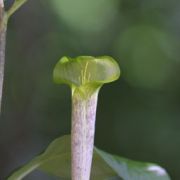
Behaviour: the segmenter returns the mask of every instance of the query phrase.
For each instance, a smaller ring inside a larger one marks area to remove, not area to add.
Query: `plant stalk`
[[[1,4],[0,11],[0,112],[1,112],[2,96],[3,87],[4,73],[5,55],[5,51],[6,39],[6,34],[7,24],[5,15],[4,10],[4,8],[3,1],[0,1],[0,6]]]
[[[72,99],[72,123],[71,136],[72,142],[71,140],[72,164],[72,180],[89,180],[90,178],[91,167],[92,161],[94,142],[95,125],[96,113],[97,103],[98,93],[97,91],[91,95],[85,98],[81,96],[81,95],[78,91],[73,94]]]

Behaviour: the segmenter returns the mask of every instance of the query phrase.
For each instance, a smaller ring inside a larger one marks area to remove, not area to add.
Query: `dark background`
[[[74,57],[80,55],[90,55],[94,56],[109,55],[113,57],[119,62],[122,73],[120,80],[104,86],[100,93],[97,115],[96,134],[95,142],[96,146],[106,151],[136,160],[157,163],[166,168],[173,180],[179,180],[180,155],[180,1],[175,0],[80,0],[29,0],[10,20],[8,26],[5,73],[3,102],[0,131],[0,179],[4,180],[14,169],[27,162],[35,155],[43,151],[48,144],[55,138],[70,132],[71,105],[70,90],[67,86],[54,84],[52,80],[52,72],[55,64],[62,56],[66,55]],[[37,172],[25,179],[33,180],[53,179]]]

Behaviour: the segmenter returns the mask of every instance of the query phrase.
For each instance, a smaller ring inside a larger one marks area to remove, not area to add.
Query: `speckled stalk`
[[[72,150],[72,180],[89,180],[90,178],[91,167],[92,161],[93,152],[94,140],[95,126],[96,112],[98,93],[98,91],[94,91],[96,92],[86,97],[81,96],[80,92],[75,92],[72,97],[72,130],[71,134],[72,138],[71,144]]]
[[[5,53],[6,37],[6,24],[4,14],[3,1],[0,1],[0,112],[1,110],[2,94],[3,87],[4,71],[5,57]]]
[[[96,112],[98,93],[103,84],[112,82],[118,79],[120,75],[120,70],[118,65],[116,61],[112,58],[108,56],[95,57],[89,56],[79,56],[75,58],[67,57],[65,56],[60,59],[56,65],[53,72],[53,78],[55,83],[59,84],[64,83],[70,86],[72,90],[72,122],[71,141],[72,163],[72,171],[71,175],[73,180],[88,180],[90,179],[92,159],[94,142],[95,124]]]

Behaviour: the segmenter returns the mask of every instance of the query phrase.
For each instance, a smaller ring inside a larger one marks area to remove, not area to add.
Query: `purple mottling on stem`
[[[3,24],[3,15],[4,13],[2,9],[0,11],[1,16],[0,14],[0,111],[1,111],[2,95],[3,87],[4,71],[5,57],[5,53],[6,37],[6,25]]]
[[[73,95],[72,104],[72,133],[71,131],[72,139],[71,145],[72,147],[72,180],[89,180],[90,178],[91,166],[92,162],[93,150],[94,143],[95,123],[96,116],[97,98],[98,94],[97,92],[86,98],[82,98],[78,93]]]
[[[0,8],[2,8],[3,10],[4,6],[4,0],[0,0]]]

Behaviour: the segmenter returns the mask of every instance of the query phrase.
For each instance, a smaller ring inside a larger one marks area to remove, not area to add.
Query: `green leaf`
[[[177,54],[175,46],[175,42],[172,35],[167,32],[164,28],[162,29],[158,27],[150,25],[140,24],[127,28],[124,32],[119,34],[121,35],[117,39],[117,43],[115,51],[116,51],[116,55],[121,57],[125,61],[121,61],[121,66],[124,71],[124,77],[129,84],[135,87],[155,89],[164,89],[165,84],[167,83],[170,76],[170,72],[174,71],[174,64],[173,60],[177,59]]]
[[[155,164],[151,163],[147,163],[139,162],[131,160],[117,156],[109,154],[100,150],[96,148],[95,147],[96,152],[100,155],[102,159],[104,159],[107,164],[121,177],[125,180],[170,180],[170,178],[165,170],[161,167]]]
[[[79,31],[85,33],[101,32],[108,28],[112,28],[111,25],[119,11],[118,10],[119,5],[120,7],[121,1],[122,0],[89,0],[91,1],[85,0],[75,0],[77,1],[71,0],[53,0],[49,1],[52,5],[57,16],[61,19],[63,19],[70,28],[70,29]]]
[[[71,161],[70,156],[71,158],[70,145],[70,136],[63,136],[53,141],[49,146],[45,152],[35,158],[30,162],[12,174],[8,179],[9,180],[20,180],[27,176],[30,173],[35,170],[40,170],[44,171],[49,174],[59,177],[63,179],[71,179]],[[103,180],[107,179],[108,180],[112,180],[116,177],[118,177],[117,175],[104,161],[96,152],[94,152],[93,163],[92,173],[91,175],[93,180]],[[117,180],[122,180],[119,178],[117,178]]]
[[[91,180],[171,180],[164,169],[154,164],[146,163],[142,163],[129,160],[108,154],[96,148],[94,150],[93,162],[91,176]],[[9,177],[8,180],[21,180],[30,173],[35,170],[41,170],[47,173],[67,180],[71,178],[71,170],[70,166],[71,158],[70,160],[71,154],[70,149],[70,136],[64,136],[57,139],[51,143],[45,152],[35,158],[30,162],[18,170]]]

